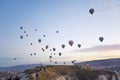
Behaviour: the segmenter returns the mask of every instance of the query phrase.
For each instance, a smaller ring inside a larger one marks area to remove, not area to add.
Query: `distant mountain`
[[[27,69],[33,68],[37,66],[40,66],[40,64],[30,64],[26,65],[21,65],[8,67],[0,67],[0,71],[17,71],[21,72]]]
[[[114,59],[110,59],[98,60],[88,61],[79,63],[75,63],[75,65],[80,65],[85,66],[89,64],[91,67],[113,67],[120,66],[120,58],[116,58]]]

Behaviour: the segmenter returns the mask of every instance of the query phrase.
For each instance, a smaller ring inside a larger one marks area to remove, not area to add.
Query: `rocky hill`
[[[80,65],[84,66],[88,65],[92,67],[113,67],[120,66],[120,58],[115,58],[117,59],[109,59],[99,60],[89,61],[78,63],[76,63],[76,65]]]

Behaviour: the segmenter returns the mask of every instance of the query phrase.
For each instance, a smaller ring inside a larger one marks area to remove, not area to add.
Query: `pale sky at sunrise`
[[[93,60],[103,59],[114,58],[120,58],[120,0],[0,0],[0,66],[9,66],[25,64],[42,63],[51,63],[48,61],[50,61],[49,57],[52,52],[53,62],[50,64],[53,64],[56,60],[59,64],[59,62],[66,62],[70,63],[74,59],[78,62]],[[41,48],[43,48],[47,45],[49,45],[49,49],[44,52],[42,52]],[[89,11],[90,8],[93,8],[95,11],[93,15],[90,14]],[[73,46],[71,47],[68,43],[69,40],[73,40],[74,42]],[[104,37],[104,41],[102,42],[98,41],[100,36]],[[55,52],[51,51],[48,50],[54,47],[55,46],[56,50]],[[66,45],[64,49],[61,48],[62,43]],[[20,35],[24,35],[23,39],[20,39]],[[41,43],[38,43],[38,39],[42,39]],[[77,44],[81,44],[81,48],[78,48]],[[62,56],[57,55],[60,51],[62,54]],[[24,29],[20,30],[20,26],[24,27],[22,28]],[[29,56],[31,55],[29,54],[33,54],[36,53],[36,55]],[[30,43],[34,43],[31,47]],[[28,34],[28,37],[25,37],[26,34]],[[60,31],[57,34],[56,31]],[[43,35],[47,35],[44,38]],[[37,29],[37,31],[34,30]],[[26,33],[23,32],[26,31]],[[53,55],[55,53],[57,54]],[[16,58],[16,60],[13,59]]]

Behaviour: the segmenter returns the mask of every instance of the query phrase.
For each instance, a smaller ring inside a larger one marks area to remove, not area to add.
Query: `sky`
[[[0,66],[11,66],[25,64],[41,63],[48,64],[48,63],[52,64],[56,61],[61,64],[65,62],[69,64],[72,60],[76,60],[76,62],[105,59],[114,58],[120,58],[120,36],[119,38],[120,30],[120,14],[120,1],[118,0],[0,0]],[[41,48],[45,48],[46,45],[49,45],[49,49],[44,51],[46,52],[42,52]],[[74,42],[73,46],[71,47],[68,43],[69,40],[73,40]],[[94,9],[94,11],[93,15],[90,14],[88,10],[92,8]],[[102,36],[104,38],[103,42],[100,42],[98,38]],[[52,63],[48,62],[50,61],[49,56],[52,54],[53,59],[52,58]],[[57,51],[48,51],[54,47],[55,47]],[[62,44],[65,44],[65,48],[63,50],[61,47]],[[77,44],[81,44],[81,48],[78,48]],[[38,38],[42,40],[40,44],[38,41]],[[62,55],[62,56],[57,55],[61,51]],[[20,39],[20,35],[22,35],[24,39]],[[29,56],[31,55],[29,54],[33,54],[36,53],[36,55]],[[21,30],[20,28],[22,25],[23,29]],[[30,43],[34,43],[31,47]],[[28,34],[28,37],[25,37],[26,34]],[[60,31],[57,34],[56,31]],[[43,35],[47,35],[44,38]],[[57,54],[53,55],[55,52]],[[37,31],[34,30],[37,29]],[[26,31],[26,33],[23,32]],[[16,58],[16,60],[13,59]]]

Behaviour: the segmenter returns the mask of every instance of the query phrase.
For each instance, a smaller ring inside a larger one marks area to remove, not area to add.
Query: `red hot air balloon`
[[[71,47],[74,43],[74,41],[73,40],[69,40],[69,42],[68,42]]]
[[[89,8],[89,12],[92,16],[94,12],[94,9],[92,7],[90,10]]]
[[[99,37],[99,41],[103,42],[104,38],[103,37]]]
[[[64,49],[65,48],[65,44],[63,44],[60,46]]]

